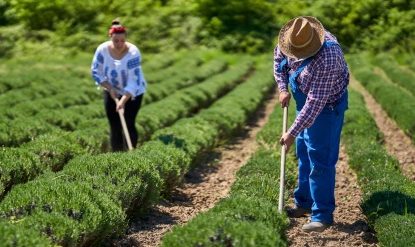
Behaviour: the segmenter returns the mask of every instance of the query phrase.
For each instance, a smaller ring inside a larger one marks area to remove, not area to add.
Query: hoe
[[[126,123],[124,116],[124,109],[118,111],[121,122],[121,123],[127,144],[129,150],[132,150],[133,148],[130,137]],[[119,99],[115,98],[115,101],[118,106]]]
[[[284,205],[284,199],[285,179],[285,173],[286,153],[286,147],[284,144],[281,148],[281,157],[280,176],[280,183],[279,196],[279,200],[278,209],[279,213],[282,213]],[[283,109],[283,126],[282,133],[285,133],[287,130],[288,107],[286,105]]]

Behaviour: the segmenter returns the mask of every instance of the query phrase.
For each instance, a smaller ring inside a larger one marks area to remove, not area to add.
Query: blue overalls
[[[334,195],[335,181],[335,166],[338,159],[340,140],[340,136],[344,118],[344,113],[348,107],[348,95],[347,89],[340,99],[336,102],[332,104],[327,104],[315,120],[312,126],[302,131],[296,138],[296,154],[298,159],[299,171],[298,185],[294,192],[294,197],[296,206],[312,210],[311,221],[329,224],[333,224],[333,214],[335,207],[335,199]],[[299,90],[296,80],[298,76],[311,61],[313,56],[304,60],[297,70],[289,76],[289,82],[292,94],[296,102],[296,112],[297,116],[305,104],[307,97],[304,93]],[[334,42],[326,41],[321,48],[328,47],[339,44]],[[286,58],[281,64],[279,68],[281,68],[287,64]]]

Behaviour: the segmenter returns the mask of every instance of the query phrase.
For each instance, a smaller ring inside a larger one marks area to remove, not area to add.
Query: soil
[[[195,167],[198,167],[186,174],[184,183],[178,188],[173,191],[171,197],[162,201],[150,209],[146,215],[131,222],[126,235],[112,243],[113,246],[159,246],[164,235],[171,230],[173,226],[184,224],[200,213],[206,211],[211,208],[222,198],[227,196],[234,181],[236,173],[248,160],[257,148],[256,136],[260,129],[265,125],[277,102],[277,95],[274,91],[264,106],[250,122],[240,134],[223,147],[219,148],[208,154],[206,159]]]
[[[377,246],[377,241],[375,236],[368,226],[366,217],[363,214],[360,205],[362,198],[362,194],[358,186],[356,177],[349,167],[347,157],[343,146],[342,147],[336,171],[336,186],[335,190],[336,206],[334,214],[334,224],[323,232],[319,233],[314,232],[310,233],[306,233],[301,229],[303,225],[309,222],[308,217],[290,219],[290,226],[287,232],[287,236],[290,246],[300,247],[317,246],[330,246],[335,247],[342,246],[346,247],[353,246]],[[293,201],[289,204],[293,207]]]
[[[384,144],[388,153],[393,156],[399,161],[400,167],[402,171],[406,176],[412,180],[415,180],[415,147],[412,141],[398,126],[395,121],[389,118],[387,114],[371,95],[361,84],[352,77],[351,82],[352,87],[356,88],[363,96],[367,107],[369,111],[372,115],[379,129],[384,135]],[[381,73],[378,70],[377,73]]]

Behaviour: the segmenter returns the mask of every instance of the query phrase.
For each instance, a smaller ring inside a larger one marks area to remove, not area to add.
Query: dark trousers
[[[110,139],[112,151],[122,151],[126,150],[126,143],[124,139],[120,117],[116,109],[116,104],[108,92],[104,91],[104,103],[107,117],[109,121],[110,127]],[[136,145],[137,147],[138,135],[135,125],[135,119],[141,106],[143,94],[138,96],[133,100],[131,99],[126,102],[125,106],[124,115],[126,123],[128,129],[132,144],[135,149]]]

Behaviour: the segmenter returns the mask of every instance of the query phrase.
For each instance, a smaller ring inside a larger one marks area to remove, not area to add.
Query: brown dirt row
[[[363,96],[367,107],[369,111],[372,115],[379,129],[384,135],[384,144],[388,153],[393,156],[396,157],[399,162],[402,172],[408,177],[413,180],[415,180],[415,147],[411,140],[398,126],[395,121],[389,118],[387,114],[371,95],[361,84],[352,77],[351,80],[351,86],[361,93]]]
[[[336,186],[335,190],[336,206],[334,214],[334,224],[322,233],[307,233],[302,231],[301,227],[309,221],[307,217],[290,219],[290,226],[287,232],[287,236],[290,246],[300,247],[323,246],[330,246],[334,247],[341,246],[347,247],[352,246],[376,246],[376,239],[373,232],[368,227],[366,218],[362,213],[360,206],[362,198],[362,194],[357,184],[357,180],[355,175],[348,166],[347,156],[343,147],[342,147],[336,171]],[[291,200],[290,207],[294,205]]]
[[[112,243],[113,246],[159,246],[164,235],[171,230],[173,226],[185,224],[199,213],[206,211],[211,208],[221,199],[228,195],[231,186],[234,182],[236,173],[248,160],[257,149],[256,136],[260,129],[265,125],[277,102],[277,96],[274,92],[272,96],[265,105],[250,122],[241,134],[224,147],[219,148],[210,153],[205,161],[198,164],[197,168],[186,174],[184,183],[172,193],[171,197],[163,201],[151,208],[150,212],[143,217],[135,220],[131,222],[126,235]]]

